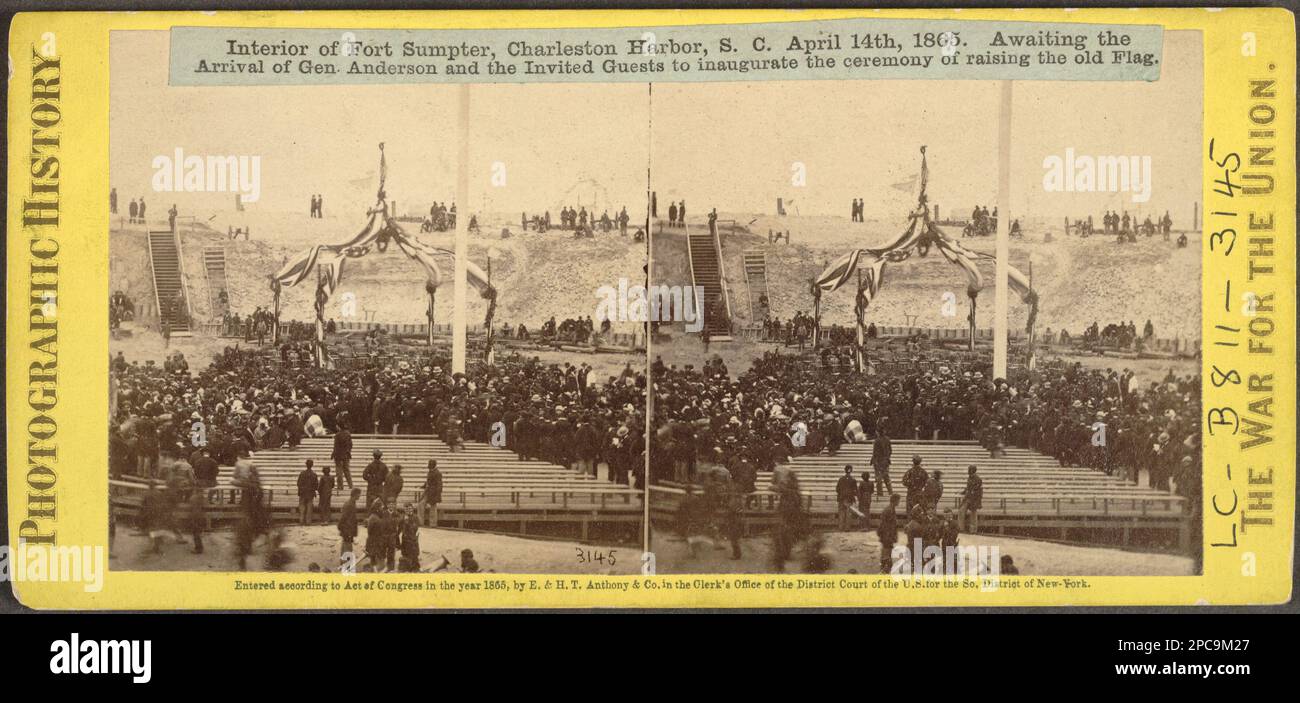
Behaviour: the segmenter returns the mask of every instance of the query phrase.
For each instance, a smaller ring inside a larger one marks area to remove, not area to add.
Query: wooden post
[[[860,269],[857,269],[857,289],[858,293],[855,299],[856,325],[856,336],[855,363],[859,374],[866,372],[864,346],[865,348],[865,331],[864,327],[865,315],[865,309],[861,304],[861,290],[862,286]]]
[[[433,341],[434,305],[437,301],[438,289],[426,281],[424,289],[429,295],[429,312],[427,317],[429,318],[429,333],[428,338],[429,346],[429,350],[433,351]]]
[[[466,367],[467,331],[466,324],[467,293],[468,224],[470,132],[470,84],[461,84],[458,88],[458,167],[456,190],[459,207],[456,217],[454,247],[455,257],[454,270],[452,342],[452,356],[451,369],[453,373],[465,373]]]
[[[280,298],[281,286],[277,281],[273,288],[273,326],[271,340],[273,345],[277,345],[279,341]]]
[[[1036,367],[1036,350],[1035,335],[1036,319],[1031,321],[1028,330],[1028,353],[1026,366],[1029,371],[1033,371]],[[1032,292],[1033,288],[1033,266],[1031,257],[1028,264],[1028,269],[1029,287]]]
[[[491,251],[489,251],[486,270],[488,287],[490,293],[493,297],[489,302],[489,308],[485,320],[486,328],[484,358],[485,363],[491,367],[494,359],[494,352],[493,348],[494,338],[494,315],[495,309],[496,291],[491,288]]]
[[[326,302],[323,277],[321,266],[317,265],[316,313],[315,346],[314,352],[317,368],[325,368],[326,364],[324,311]]]
[[[1012,106],[1013,102],[1012,81],[1004,80],[1001,84],[999,135],[998,193],[997,197],[999,214],[997,218],[995,237],[996,262],[995,267],[993,363],[993,378],[1007,378],[1008,337],[1009,259],[1009,223],[1011,219],[1010,195],[1011,183],[1010,167]]]
[[[813,287],[814,304],[813,311],[814,319],[812,341],[812,349],[815,351],[819,346],[821,336],[820,317],[820,309],[821,291],[814,282]]]
[[[975,342],[977,330],[976,324],[977,295],[968,290],[968,296],[970,300],[970,305],[968,339],[968,351],[975,352]]]

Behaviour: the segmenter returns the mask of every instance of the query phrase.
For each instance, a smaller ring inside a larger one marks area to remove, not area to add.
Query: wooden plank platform
[[[1190,536],[1190,518],[1185,499],[1171,493],[1140,486],[1086,467],[1063,467],[1053,458],[1028,449],[1008,448],[1004,457],[990,458],[988,451],[972,441],[894,440],[890,472],[893,491],[904,495],[902,476],[918,455],[926,472],[941,471],[944,489],[939,508],[956,510],[966,482],[968,465],[976,465],[983,482],[983,507],[979,512],[980,531],[1048,533],[1055,539],[1128,543],[1135,530],[1155,530],[1168,533],[1184,545]],[[854,467],[854,478],[860,481],[870,466],[872,444],[844,444],[835,455],[823,453],[795,457],[786,465],[798,475],[805,508],[817,526],[834,529],[837,510],[835,487],[847,463]],[[776,497],[770,490],[771,474],[761,472],[745,515],[748,531],[757,531],[774,523]],[[651,519],[661,523],[672,520],[683,491],[679,485],[668,483],[651,487]],[[874,497],[871,507],[873,523],[887,504],[887,496]]]

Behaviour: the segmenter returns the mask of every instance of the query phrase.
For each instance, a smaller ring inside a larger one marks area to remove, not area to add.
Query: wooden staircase
[[[215,319],[229,310],[229,288],[223,247],[205,247],[203,254],[204,267],[208,284],[209,307]],[[223,303],[223,292],[225,299]]]
[[[729,319],[730,309],[725,296],[723,271],[715,238],[706,229],[702,232],[693,232],[687,227],[688,251],[694,287],[703,290],[704,323],[712,341],[731,341]],[[713,314],[720,299],[728,315],[721,317]]]
[[[164,320],[168,323],[170,335],[174,337],[190,336],[191,330],[189,318],[188,301],[185,297],[179,246],[176,233],[171,230],[148,232],[150,260],[153,276],[155,296],[160,322]],[[179,293],[180,306],[176,305]]]
[[[585,473],[534,459],[522,460],[511,450],[470,441],[455,451],[433,435],[385,435],[355,434],[350,469],[353,485],[362,490],[363,512],[366,486],[362,476],[376,449],[389,469],[401,464],[404,487],[396,502],[403,508],[420,502],[429,459],[436,459],[445,483],[437,514],[437,526],[512,534],[621,543],[638,534],[645,514],[643,490],[594,478]],[[332,438],[304,438],[299,447],[259,450],[250,459],[257,468],[271,517],[279,522],[297,521],[297,478],[310,458],[319,476],[325,466],[333,467]],[[232,483],[233,469],[220,467],[216,487],[208,490],[207,516],[213,523],[230,524],[239,518],[241,490]],[[110,481],[110,502],[119,517],[138,515],[146,483],[136,477]],[[336,482],[331,519],[336,521],[350,492],[345,483]]]
[[[761,250],[749,250],[744,252],[743,259],[746,281],[749,293],[751,315],[750,319],[752,323],[759,323],[767,320],[769,316],[770,302],[766,306],[759,303],[767,296],[766,259],[765,252]]]
[[[1055,459],[1026,448],[1007,447],[1005,456],[993,457],[973,440],[894,440],[890,475],[893,491],[905,495],[902,477],[917,455],[927,471],[941,470],[943,491],[938,509],[957,512],[969,465],[976,465],[983,482],[983,505],[979,516],[981,531],[1023,535],[1112,546],[1132,544],[1131,537],[1156,530],[1185,547],[1189,544],[1192,514],[1184,497],[1142,486],[1086,467],[1062,467]],[[836,486],[846,464],[854,467],[855,480],[871,469],[872,443],[844,444],[834,456],[826,452],[795,456],[785,465],[797,475],[805,508],[815,524],[834,530],[837,509]],[[776,497],[771,490],[772,473],[762,472],[757,477],[754,496],[745,515],[746,522],[758,526],[775,524]],[[683,491],[675,482],[652,487],[651,508],[653,521],[671,521]],[[874,524],[888,502],[884,496],[874,498],[870,508]],[[901,516],[906,504],[900,504],[900,529],[905,519]]]

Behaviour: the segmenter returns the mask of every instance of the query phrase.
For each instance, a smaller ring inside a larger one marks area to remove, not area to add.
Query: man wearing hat
[[[350,491],[350,496],[344,504],[338,526],[341,540],[340,555],[343,556],[353,552],[353,544],[358,532],[357,509],[357,501],[361,494],[360,489],[354,488]]]
[[[853,466],[847,463],[844,467],[844,475],[840,477],[836,485],[838,530],[843,531],[849,530],[852,520],[852,510],[857,497],[857,482],[853,477]]]
[[[903,483],[906,490],[906,506],[909,513],[916,504],[920,503],[924,490],[929,478],[926,472],[921,465],[923,458],[919,455],[914,455],[911,468],[906,472],[903,478]]]
[[[345,480],[349,490],[353,487],[353,481],[350,472],[350,459],[352,451],[352,437],[346,425],[340,423],[339,431],[334,435],[332,457],[337,470],[338,486],[342,487]]]
[[[421,522],[427,526],[431,522],[435,527],[437,523],[437,505],[441,500],[443,488],[443,475],[437,467],[437,459],[429,459],[428,464],[428,472],[423,487],[423,494],[419,506],[421,514]]]
[[[366,496],[366,505],[371,506],[383,497],[383,488],[388,475],[388,467],[381,459],[383,452],[376,448],[373,452],[373,460],[364,469],[362,478],[367,483]]]
[[[889,470],[892,453],[892,446],[891,441],[885,432],[883,424],[887,418],[880,418],[875,429],[875,437],[872,450],[872,465],[875,472],[875,488],[877,497],[893,493]]]
[[[888,505],[883,509],[877,532],[881,547],[881,573],[891,573],[893,561],[892,552],[898,536],[897,509],[900,499],[900,495],[891,493]]]
[[[395,509],[404,487],[404,480],[401,474],[402,468],[400,464],[395,464],[385,478],[383,485],[383,491],[385,503],[391,508]]]
[[[977,474],[977,466],[972,464],[968,466],[968,477],[960,504],[959,522],[961,531],[968,531],[973,534],[978,534],[978,524],[977,513],[982,507],[983,488],[982,479]]]
[[[305,463],[305,468],[299,475],[297,479],[297,490],[299,501],[299,517],[301,526],[312,524],[313,507],[319,483],[319,479],[313,469],[313,460],[307,459]]]

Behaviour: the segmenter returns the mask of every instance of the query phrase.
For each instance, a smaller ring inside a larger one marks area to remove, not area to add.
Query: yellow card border
[[[1238,199],[1243,212],[1273,213],[1273,274],[1246,285],[1249,260],[1244,236],[1233,256],[1203,250],[1204,409],[1229,408],[1262,420],[1260,400],[1270,398],[1271,443],[1243,452],[1242,433],[1221,425],[1204,435],[1205,544],[1219,540],[1238,513],[1218,517],[1214,509],[1249,505],[1246,472],[1272,472],[1272,526],[1237,532],[1237,548],[1206,549],[1203,575],[1182,577],[1088,577],[1089,588],[1044,587],[1033,577],[1004,577],[1020,586],[985,592],[957,589],[879,588],[889,576],[635,576],[406,575],[275,573],[277,582],[324,581],[334,590],[305,600],[302,591],[234,591],[237,572],[107,572],[102,591],[87,593],[79,583],[17,582],[14,590],[23,604],[36,609],[562,608],[1024,606],[1216,605],[1277,604],[1291,600],[1294,561],[1295,455],[1295,301],[1295,34],[1293,13],[1279,8],[1187,9],[524,11],[354,11],[26,13],[15,16],[10,33],[7,372],[9,534],[20,535],[29,504],[29,439],[47,430],[29,400],[33,334],[28,328],[32,302],[33,264],[58,264],[58,404],[47,414],[57,425],[54,436],[55,518],[59,544],[107,544],[106,426],[108,335],[107,307],[108,215],[102,204],[108,184],[109,31],[165,30],[174,25],[328,28],[542,28],[776,22],[859,17],[1137,24],[1201,31],[1205,42],[1203,223],[1210,229],[1232,226],[1209,212],[1223,200],[1214,195],[1216,172],[1208,158],[1208,141],[1215,139],[1217,156],[1236,151],[1244,160],[1242,169],[1272,176],[1272,194]],[[57,227],[24,227],[22,204],[32,185],[32,120],[46,118],[33,112],[32,53],[53,37],[60,66],[59,133],[58,155],[60,213]],[[1215,345],[1215,324],[1247,325],[1223,310],[1223,286],[1230,279],[1245,289],[1273,296],[1272,333],[1256,340],[1273,348],[1268,355]],[[1266,108],[1272,115],[1274,165],[1249,166],[1250,133]],[[430,591],[389,591],[382,585],[418,581],[473,587]],[[1272,373],[1272,391],[1249,393],[1245,378]],[[1210,381],[1216,371],[1237,370],[1243,382],[1216,388]],[[625,590],[583,589],[590,579],[628,584]],[[1252,81],[1272,79],[1273,98],[1252,94]],[[540,585],[520,593],[509,586],[519,579]],[[1242,51],[1248,37],[1254,37],[1255,56]],[[833,588],[798,587],[799,582],[833,584]],[[347,582],[372,585],[343,591]],[[37,485],[47,477],[39,472],[30,476]]]

